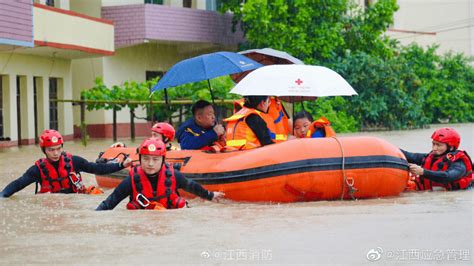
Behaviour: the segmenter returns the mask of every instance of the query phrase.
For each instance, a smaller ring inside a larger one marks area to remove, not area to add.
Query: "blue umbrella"
[[[193,82],[207,80],[213,102],[214,104],[214,99],[209,79],[221,76],[252,70],[264,66],[259,63],[237,53],[229,52],[214,52],[216,53],[206,54],[184,60],[174,65],[158,82],[152,89],[152,92]]]

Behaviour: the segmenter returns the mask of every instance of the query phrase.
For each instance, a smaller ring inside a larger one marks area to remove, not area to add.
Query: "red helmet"
[[[62,145],[63,143],[63,139],[61,135],[58,131],[49,129],[51,130],[45,130],[42,134],[39,139],[39,143],[41,148],[49,147],[53,146]]]
[[[141,155],[146,155],[165,156],[166,154],[166,147],[163,141],[159,140],[155,138],[147,138],[149,139],[145,139],[139,147],[138,150],[138,154]]]
[[[163,122],[159,122],[154,125],[151,130],[154,132],[161,134],[171,142],[174,140],[175,134],[175,130],[172,125]]]
[[[441,128],[437,130],[432,134],[431,138],[436,141],[444,143],[455,148],[457,150],[460,144],[460,136],[457,131],[456,131],[452,128],[444,127],[446,128]]]

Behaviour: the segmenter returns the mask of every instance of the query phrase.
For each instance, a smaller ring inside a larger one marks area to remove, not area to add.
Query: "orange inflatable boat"
[[[409,177],[407,161],[399,149],[391,144],[381,139],[372,137],[343,137],[339,138],[312,138],[298,139],[250,150],[215,153],[194,150],[174,151],[168,151],[166,161],[181,166],[180,171],[187,177],[201,184],[209,190],[225,192],[226,198],[237,201],[262,202],[289,202],[382,197],[399,195],[405,188]],[[128,170],[124,169],[120,172],[106,176],[97,176],[97,181],[100,186],[109,188],[117,186],[128,174]],[[116,158],[120,153],[129,154],[134,159],[138,159],[134,148],[110,148],[101,155],[102,158]]]

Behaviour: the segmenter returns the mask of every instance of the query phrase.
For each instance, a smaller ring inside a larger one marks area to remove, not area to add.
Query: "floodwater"
[[[400,197],[350,201],[331,201],[285,204],[254,204],[230,202],[214,203],[195,199],[190,202],[191,208],[171,211],[127,211],[123,202],[112,211],[95,212],[95,208],[111,191],[99,196],[50,194],[34,196],[34,184],[9,198],[0,200],[0,264],[30,264],[34,263],[51,264],[104,264],[213,264],[335,264],[354,265],[419,264],[473,265],[473,191],[404,193]],[[38,147],[29,146],[0,150],[0,185],[1,189],[20,175],[42,155]],[[377,136],[410,151],[429,152],[431,131],[438,126],[428,129],[409,131],[375,132],[356,134]],[[109,145],[110,141],[89,141],[89,146],[85,149],[79,142],[67,142],[65,148],[70,152],[94,161],[99,152]],[[458,124],[453,126],[459,130],[463,138],[461,147],[474,156],[474,124]],[[93,175],[84,174],[86,185],[96,184]]]

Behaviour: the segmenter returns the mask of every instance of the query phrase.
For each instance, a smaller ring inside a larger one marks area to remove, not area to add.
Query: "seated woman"
[[[226,141],[226,146],[238,149],[251,149],[267,145],[274,144],[276,136],[275,131],[275,125],[273,120],[267,113],[270,102],[269,96],[245,96],[245,103],[242,109],[229,118],[223,120],[227,122]]]
[[[294,133],[295,137],[300,138],[314,138],[329,137],[336,136],[335,132],[330,125],[330,122],[324,117],[319,118],[315,121],[313,121],[312,115],[305,111],[301,111],[295,115],[294,120]]]

